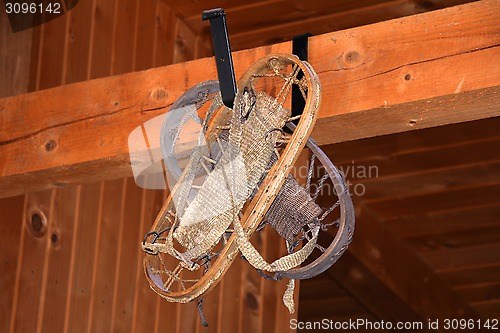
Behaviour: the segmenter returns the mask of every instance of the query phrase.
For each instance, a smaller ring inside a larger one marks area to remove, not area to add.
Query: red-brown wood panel
[[[500,240],[498,236],[500,233],[500,217],[498,217],[497,224],[489,227],[482,227],[471,222],[472,229],[466,232],[458,231],[441,234],[418,237],[408,239],[407,242],[423,253],[424,252],[431,253],[440,251],[465,249],[498,244]],[[475,215],[479,215],[486,212],[484,211],[478,210]]]
[[[138,266],[138,262],[137,258],[140,250],[137,242],[141,232],[140,227],[142,197],[143,193],[141,189],[137,187],[133,179],[128,179],[125,186],[126,191],[125,202],[123,210],[123,218],[121,222],[121,227],[118,242],[121,249],[116,259],[118,260],[117,273],[114,278],[116,280],[114,289],[113,312],[113,317],[112,326],[116,332],[128,332],[131,330],[134,313],[134,301],[135,289],[139,287],[136,283],[136,273],[138,270],[142,271],[142,266]]]
[[[441,272],[459,269],[465,267],[478,267],[492,265],[500,261],[500,244],[494,244],[492,245],[481,245],[474,247],[468,247],[460,249],[452,249],[439,251],[425,252],[421,254],[425,261],[429,263],[436,271]]]
[[[2,243],[0,254],[0,265],[2,273],[0,276],[0,287],[2,291],[2,297],[0,297],[0,331],[4,332],[8,332],[10,326],[16,289],[16,269],[21,268],[20,264],[19,249],[24,231],[23,217],[24,209],[25,195],[0,200],[0,232]]]
[[[55,195],[53,213],[51,217],[51,232],[48,236],[50,240],[48,248],[48,261],[46,290],[46,294],[44,302],[42,321],[40,325],[42,332],[63,332],[65,324],[65,316],[68,303],[68,297],[71,293],[71,286],[70,284],[73,268],[77,264],[75,256],[74,246],[78,223],[79,208],[80,186],[73,186],[71,187],[57,189]]]
[[[238,332],[239,330],[241,318],[240,313],[240,305],[242,301],[241,294],[241,272],[243,264],[249,264],[238,258],[236,258],[231,267],[220,282],[221,286],[221,293],[219,301],[219,313],[217,326],[220,332]]]
[[[464,231],[467,232],[476,228],[483,228],[497,226],[499,223],[498,216],[500,216],[500,207],[497,203],[481,204],[482,205],[458,207],[454,209],[444,210],[433,212],[426,211],[410,216],[398,217],[384,222],[402,238],[420,237],[430,235],[442,235],[448,233]]]
[[[365,200],[386,197],[398,197],[415,195],[453,189],[474,187],[480,184],[486,185],[493,184],[499,180],[500,168],[500,158],[499,160],[486,162],[470,163],[464,161],[463,164],[453,164],[447,167],[414,172],[406,174],[389,174],[383,175],[382,169],[376,168],[370,169],[372,166],[365,167],[368,172],[360,171],[356,176],[351,174],[347,176],[351,185],[349,189],[353,190],[358,186],[362,186],[362,189],[356,188],[357,192],[362,193]],[[359,168],[354,165],[353,168]]]
[[[156,28],[155,27],[157,20],[156,16],[157,4],[158,1],[152,0],[143,0],[139,2],[137,27],[136,28],[134,59],[134,70],[144,70],[153,67],[153,59],[155,52],[154,48]]]
[[[32,28],[23,31],[13,32],[10,25],[6,11],[2,9],[0,13],[0,97],[6,97],[28,92],[30,87],[30,70],[31,48],[33,44],[33,37],[35,34]]]
[[[493,147],[497,147],[500,143],[500,138],[496,137],[489,137],[491,138],[468,142],[461,142],[426,150],[415,151],[411,150],[408,151],[404,150],[391,154],[385,155],[381,154],[373,158],[360,160],[354,159],[348,162],[339,163],[339,166],[343,171],[348,179],[364,182],[385,181],[385,179],[377,179],[387,177],[388,183],[396,176],[410,176],[428,173],[432,171],[442,172],[448,169],[463,167],[469,165],[473,165],[479,170],[482,162],[496,163],[500,158],[500,153]],[[481,177],[480,173],[477,177]]]
[[[203,37],[199,36],[196,36],[196,49],[195,56],[197,59],[201,58],[210,57],[214,55],[212,50],[213,48],[210,40],[206,40],[208,39]]]
[[[70,290],[69,301],[67,305],[67,320],[65,328],[71,332],[86,331],[89,329],[89,313],[93,291],[93,287],[94,265],[99,224],[104,204],[104,182],[82,186],[81,189],[76,236],[73,240],[74,246],[74,265],[72,268],[70,283]]]
[[[484,205],[498,203],[500,200],[500,183],[495,183],[490,185],[480,185],[446,191],[445,190],[428,194],[421,194],[413,196],[404,197],[400,199],[396,197],[390,198],[384,198],[377,201],[372,201],[366,206],[385,218],[390,219],[406,215],[415,215],[424,211],[429,212],[434,211],[456,209],[466,206]]]
[[[113,45],[113,39],[115,36],[113,35],[115,24],[115,12],[118,2],[114,0],[96,0],[94,4],[93,13],[94,20],[93,27],[93,31],[91,43],[90,66],[90,79],[109,76],[111,73],[111,56]]]
[[[497,299],[500,299],[500,281],[496,282],[473,285],[457,287],[456,289],[463,297],[465,299],[471,302],[490,301]]]
[[[39,326],[41,313],[40,308],[45,296],[46,270],[47,247],[51,228],[50,223],[52,219],[55,190],[33,193],[26,195],[26,202],[23,219],[17,222],[21,224],[23,228],[21,239],[19,244],[20,250],[18,258],[18,268],[16,274],[16,280],[15,293],[13,307],[13,318],[11,324],[11,331],[18,332],[36,332]],[[30,313],[30,317],[25,316]]]
[[[135,278],[134,313],[134,317],[132,323],[132,331],[143,332],[151,332],[155,330],[157,307],[157,296],[150,288],[143,271],[143,254],[140,248],[140,244],[144,237],[151,229],[151,225],[159,211],[163,202],[163,191],[143,190],[141,206],[141,218],[134,223],[140,223],[140,232],[136,236],[134,243],[123,244],[134,248],[136,251],[135,259],[137,262],[138,269],[134,272]]]
[[[113,46],[111,62],[111,74],[114,75],[131,72],[133,70],[134,40],[137,17],[136,13],[137,9],[138,1],[132,0],[116,0],[116,11],[115,24],[113,34]]]
[[[156,308],[155,324],[155,328],[154,332],[158,333],[163,331],[167,328],[172,332],[177,332],[178,323],[177,322],[178,312],[181,311],[182,304],[171,303],[163,299],[150,291],[150,297],[155,298],[157,303]],[[161,204],[162,206],[167,197],[168,192],[166,189],[162,194],[161,198],[158,198],[160,192],[155,195],[155,206],[154,211],[155,213],[159,211]],[[173,258],[167,258],[166,263],[170,268],[174,263]],[[142,283],[146,284],[146,278],[143,274],[141,282]]]
[[[174,63],[178,63],[187,61],[191,60],[195,58],[196,44],[196,36],[188,26],[181,19],[177,18],[176,23],[175,30],[174,53]]]
[[[279,235],[274,230],[270,230],[269,226],[267,226],[263,236],[264,240],[264,254],[268,261],[276,259],[280,257],[280,248],[279,243],[281,240]],[[281,303],[281,299],[282,295],[276,287],[276,282],[272,281],[261,281],[262,289],[262,300],[263,304],[274,304],[276,301]],[[278,315],[278,308],[275,304],[274,306],[268,306],[265,311],[262,311],[261,318],[261,326],[260,331],[265,332],[269,330],[273,330],[276,324],[276,319]]]
[[[40,55],[42,51],[43,43],[42,37],[43,33],[42,29],[43,25],[32,29],[32,40],[30,54],[29,77],[28,89],[26,90],[29,92],[35,91],[39,89],[39,70],[41,70],[40,63]]]
[[[208,328],[208,332],[219,332],[218,323],[218,314],[223,310],[223,306],[220,302],[220,296],[223,291],[221,285],[219,284],[208,294],[204,297],[203,308],[204,313],[206,320],[209,325]],[[202,333],[205,331],[200,327],[200,332]]]
[[[457,287],[469,285],[494,283],[498,282],[500,274],[500,263],[495,263],[497,264],[484,266],[451,270],[440,274],[445,278],[452,284]]]
[[[92,284],[92,292],[89,313],[89,324],[91,332],[105,332],[111,330],[112,314],[112,306],[116,281],[115,279],[118,254],[120,250],[119,243],[119,233],[123,216],[122,216],[125,197],[124,188],[124,180],[121,179],[112,181],[105,182],[102,197],[103,203],[98,227],[94,257]]]
[[[96,33],[94,29],[94,22],[95,18],[93,14],[93,8],[94,1],[80,1],[68,14],[69,26],[67,38],[68,40],[68,48],[65,60],[66,64],[65,75],[63,79],[63,83],[72,83],[82,81],[89,79],[91,62],[90,61],[92,35]]]
[[[161,1],[157,3],[155,39],[154,44],[154,58],[153,63],[154,67],[165,66],[173,63],[173,57],[174,49],[173,51],[175,27],[175,16],[173,11],[163,2]]]
[[[473,307],[479,312],[483,314],[484,318],[486,318],[484,322],[489,319],[489,323],[490,327],[495,327],[495,331],[499,326],[498,319],[499,315],[500,305],[500,300],[495,300],[493,301],[485,301],[481,302],[473,303]]]
[[[260,332],[261,317],[262,311],[265,306],[263,303],[263,298],[261,297],[262,285],[261,283],[262,279],[254,268],[245,261],[241,271],[241,298],[242,302],[241,311],[241,315],[240,332]],[[251,241],[259,252],[263,254],[264,237],[263,233],[257,233],[252,236]],[[271,281],[267,281],[268,283],[272,283]]]
[[[494,137],[498,136],[498,127],[500,127],[500,117],[481,120],[431,128],[420,131],[412,131],[401,133],[397,135],[387,135],[335,144],[322,147],[337,164],[341,165],[355,161],[372,160],[386,156],[392,156],[410,151],[417,152],[438,149],[445,146],[459,145],[465,142],[472,142],[487,141],[490,137]]]
[[[43,36],[43,42],[40,56],[39,73],[39,85],[38,89],[45,89],[61,85],[61,81],[63,73],[64,59],[66,43],[66,27],[68,15],[63,15],[47,23],[42,26]]]

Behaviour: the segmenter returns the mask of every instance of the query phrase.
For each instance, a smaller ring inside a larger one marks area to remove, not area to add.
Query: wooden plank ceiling
[[[416,254],[418,259],[435,272],[436,277],[445,282],[460,300],[468,304],[473,313],[483,318],[498,318],[500,307],[500,155],[498,149],[500,118],[483,120],[331,145],[323,147],[332,160],[343,170],[349,182],[357,213],[357,231],[350,251],[323,278],[303,281],[301,285],[301,298],[299,319],[307,321],[325,317],[325,310],[318,312],[313,299],[323,299],[319,296],[323,292],[329,295],[321,303],[327,308],[336,309],[350,298],[352,313],[331,312],[337,321],[352,317],[370,319],[374,317],[386,320],[391,319],[391,313],[377,313],[377,309],[370,308],[370,294],[383,292],[388,299],[396,292],[398,298],[405,298],[404,293],[399,293],[400,289],[418,290],[419,299],[407,299],[406,303],[414,311],[422,300],[437,302],[438,291],[430,292],[431,286],[427,286],[418,279],[419,272],[414,272],[415,261],[395,267],[400,263],[400,253],[390,251],[380,258],[380,267],[370,263],[364,265],[379,273],[377,278],[390,285],[392,275],[405,276],[388,268],[412,271],[412,278],[397,280],[398,285],[384,291],[377,285],[370,290],[365,283],[363,294],[351,280],[355,270],[366,278],[370,272],[360,273],[356,263],[356,256],[361,255],[373,260],[368,252],[362,252],[366,243],[374,245],[369,251],[379,251],[384,246],[374,241],[374,235],[365,237],[364,233],[375,221],[380,229],[370,230],[377,235],[389,229],[395,238],[401,241],[393,251],[409,250]],[[388,306],[396,304],[397,308],[402,311],[397,302],[393,301]]]
[[[218,0],[200,1],[192,0],[188,1],[162,0],[172,6],[175,11],[196,34],[209,38],[210,32],[208,24],[200,20],[201,12],[207,9],[221,7],[225,9],[232,48],[237,50],[271,44],[292,39],[294,35],[305,33],[321,34],[396,18],[466,3],[472,1],[462,0],[435,0],[431,1],[419,0],[358,0],[354,1],[348,0],[333,1],[329,0],[272,0],[242,1]]]
[[[322,106],[313,132],[320,145],[490,117],[500,115],[500,111],[490,106],[500,104],[500,68],[483,66],[484,59],[493,59],[500,56],[497,37],[500,32],[500,17],[493,14],[500,6],[494,2],[480,2],[448,9],[317,36],[311,38],[309,60],[314,66],[322,83]],[[62,183],[68,184],[130,175],[127,135],[135,128],[151,118],[164,113],[166,109],[182,92],[203,80],[216,77],[213,59],[205,58],[194,61],[138,72],[133,75],[122,75],[68,85],[0,100],[0,108],[5,110],[3,114],[3,124],[10,132],[0,133],[0,161],[4,166],[0,171],[0,197],[50,188]],[[265,54],[273,52],[290,52],[292,42],[284,42],[272,46],[240,51],[234,54],[235,69],[238,77],[253,62]],[[91,69],[100,62],[88,61]],[[26,119],[36,119],[36,127]],[[153,141],[153,148],[158,148],[157,141]],[[142,39],[137,37],[136,49]],[[67,64],[76,64],[68,59]]]
[[[336,164],[341,167],[350,183],[356,207],[358,232],[350,249],[337,264],[320,277],[300,282],[299,320],[331,319],[342,320],[361,318],[372,320],[426,320],[428,308],[444,311],[438,304],[448,305],[453,313],[463,312],[475,318],[498,318],[500,310],[500,188],[499,118],[478,121],[329,145],[323,148]],[[167,324],[170,331],[183,332],[201,331],[194,307],[167,304],[149,292],[139,267],[139,249],[129,244],[137,244],[163,199],[165,194],[139,190],[130,178],[63,188],[0,200],[0,223],[2,271],[1,281],[6,290],[0,303],[0,331],[163,331]],[[274,43],[307,31],[318,34],[468,2],[456,0],[410,1],[329,1],[325,0],[257,1],[121,1],[119,6],[98,0],[80,2],[81,10],[36,29],[33,35],[29,86],[18,91],[31,91],[203,57],[210,54],[207,25],[198,20],[202,9],[221,7],[226,8],[233,49],[241,49]],[[279,301],[280,291],[241,266],[232,269],[220,287],[211,294],[205,307],[212,331],[260,332],[285,330],[288,317]],[[50,217],[49,228],[41,237],[28,228],[33,210],[38,210]],[[428,289],[426,279],[434,281],[440,290]],[[267,253],[277,251],[263,238]],[[376,239],[375,233],[391,239]],[[102,36],[93,31],[107,31]]]

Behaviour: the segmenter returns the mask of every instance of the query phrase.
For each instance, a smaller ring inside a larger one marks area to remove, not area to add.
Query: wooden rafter
[[[323,87],[323,102],[318,122],[313,135],[320,144],[325,144],[491,117],[500,116],[500,66],[487,66],[500,58],[500,2],[490,0],[318,36],[311,38],[309,60],[319,74]],[[131,170],[128,155],[127,137],[132,130],[146,121],[161,114],[188,88],[202,81],[217,77],[213,59],[206,58],[190,62],[129,74],[84,82],[8,98],[0,99],[0,197],[4,197],[66,184],[130,176]],[[288,42],[267,47],[241,51],[234,54],[237,77],[253,62],[266,54],[274,52],[290,52],[292,45]]]
[[[422,321],[424,318],[419,315],[402,299],[389,288],[385,282],[349,251],[347,251],[338,262],[335,263],[326,273],[327,276],[341,286],[344,290],[378,318],[382,320],[393,322],[402,321]]]
[[[480,319],[479,314],[474,310],[453,290],[452,286],[433,270],[428,264],[424,262],[418,254],[396,237],[394,233],[381,222],[379,217],[365,207],[361,207],[356,229],[356,237],[349,249],[350,253],[364,266],[377,277],[395,294],[423,318],[431,319],[462,318],[469,318]]]

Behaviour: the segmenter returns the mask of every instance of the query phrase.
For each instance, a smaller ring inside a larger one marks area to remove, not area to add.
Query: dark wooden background
[[[351,250],[327,273],[301,283],[297,318],[304,320],[322,319],[421,320],[439,310],[435,304],[459,307],[476,318],[498,318],[500,311],[500,191],[499,119],[485,120],[343,143],[324,147],[329,156],[340,166],[377,166],[379,176],[367,178],[346,175],[353,184],[362,184],[366,192],[355,198],[358,228]],[[218,331],[250,332],[287,331],[290,317],[280,300],[285,285],[263,280],[239,260],[208,298],[204,308],[210,325],[209,331],[201,328],[194,304],[178,305],[167,303],[150,291],[142,272],[139,243],[166,197],[163,191],[142,190],[129,178],[60,188],[0,200],[0,291],[0,332],[102,332],[106,331],[171,332]],[[446,7],[469,1],[326,1],[207,1],[200,5],[197,1],[141,0],[81,0],[77,7],[66,15],[34,29],[12,34],[4,13],[0,14],[0,97],[181,62],[211,55],[208,25],[201,22],[200,14],[203,9],[219,6],[226,8],[232,45],[235,50],[279,42],[306,31],[318,34]],[[29,228],[34,211],[45,215],[48,221],[47,231],[39,236]],[[272,254],[279,250],[271,234],[264,234],[256,241],[264,253]]]

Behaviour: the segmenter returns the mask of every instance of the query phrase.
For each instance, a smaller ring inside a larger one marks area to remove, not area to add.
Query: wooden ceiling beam
[[[301,311],[310,305],[312,314],[317,307],[313,302],[303,304],[303,302],[308,300],[306,296],[311,297],[311,289],[321,287],[320,292],[316,291],[312,293],[314,301],[321,297],[330,299],[334,302],[339,298],[349,295],[365,308],[369,314],[375,316],[378,320],[382,320],[392,322],[410,322],[423,321],[425,317],[422,317],[414,311],[406,301],[401,298],[388,286],[386,281],[378,276],[357,257],[352,254],[352,251],[348,250],[342,256],[339,260],[322,275],[323,283],[317,284],[316,280],[305,280],[301,281],[301,292],[300,305],[302,320],[307,321],[313,320]],[[334,241],[335,233],[329,233],[321,236],[323,244]],[[337,316],[335,312],[331,311],[330,313],[326,313],[327,317]],[[357,230],[355,233],[357,239]]]
[[[200,15],[203,10],[215,7],[223,7],[227,14],[227,21],[230,28],[231,46],[236,50],[251,48],[265,44],[273,44],[279,41],[291,40],[294,35],[309,32],[317,35],[332,31],[336,31],[430,11],[471,2],[471,0],[435,0],[426,3],[409,0],[369,0],[347,1],[315,0],[311,1],[295,0],[277,0],[255,1],[244,3],[232,1],[218,1],[214,3],[189,3],[169,0],[165,0],[195,33],[208,38],[210,32],[208,23],[200,20]]]
[[[497,14],[500,10],[499,1],[487,0],[418,15],[313,37],[311,38],[309,59],[322,81],[322,106],[313,135],[320,145],[492,117],[500,115],[500,66],[487,66],[500,60],[500,18]],[[204,80],[216,78],[215,64],[211,57],[194,61],[118,76],[89,81],[7,98],[0,99],[0,198],[71,183],[80,183],[95,180],[116,178],[131,175],[127,139],[132,130],[146,121],[161,114],[188,88]],[[237,78],[254,62],[266,54],[291,51],[291,42],[237,52],[233,56]]]

